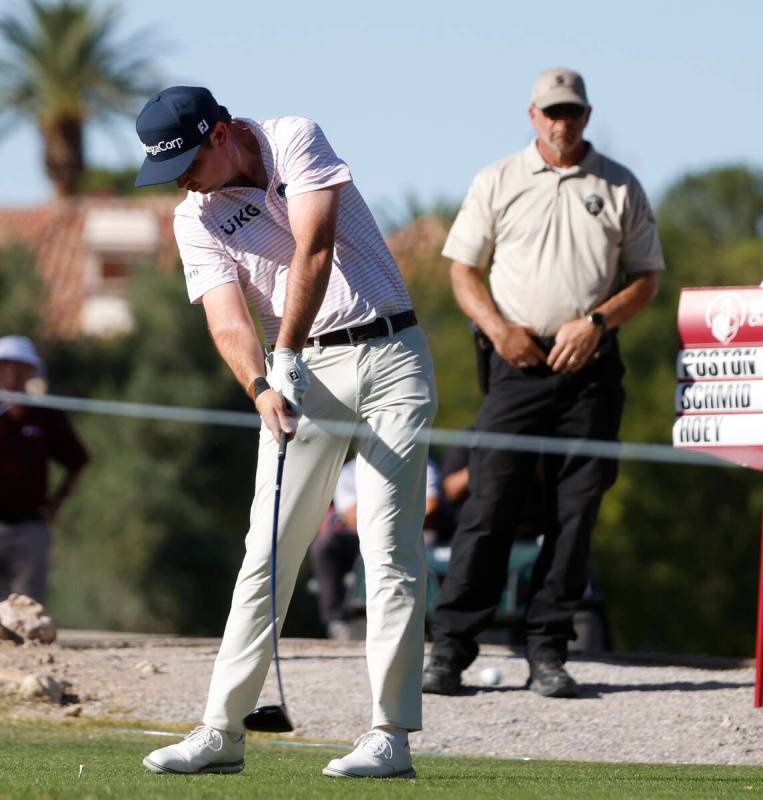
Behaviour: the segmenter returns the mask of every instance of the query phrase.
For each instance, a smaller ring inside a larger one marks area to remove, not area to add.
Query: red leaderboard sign
[[[678,384],[675,397],[676,419],[673,429],[673,446],[702,451],[735,463],[763,471],[763,287],[727,287],[716,288],[684,289],[681,294],[678,313],[678,324],[681,346],[677,360]],[[761,564],[759,576],[754,707],[763,707],[763,523],[761,529]]]
[[[678,327],[681,344],[677,359],[678,384],[675,396],[676,419],[673,430],[673,446],[701,451],[752,468],[763,470],[763,287],[727,287],[717,288],[683,289],[678,311]]]

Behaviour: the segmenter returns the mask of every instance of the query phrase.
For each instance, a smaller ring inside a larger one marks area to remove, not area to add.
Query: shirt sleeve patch
[[[204,221],[202,212],[198,211],[194,214],[176,213],[174,224],[175,234],[183,266],[189,300],[193,303],[199,303],[206,292],[221,284],[238,281],[237,266],[217,237],[212,234]]]

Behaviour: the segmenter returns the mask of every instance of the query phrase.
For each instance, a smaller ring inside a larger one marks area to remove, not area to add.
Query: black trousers
[[[478,656],[476,637],[492,620],[505,585],[513,532],[537,471],[538,454],[475,448],[469,458],[470,495],[463,508],[454,538],[449,570],[441,588],[432,625],[433,656],[463,670]],[[526,620],[528,660],[567,660],[567,642],[575,637],[572,620],[586,587],[590,538],[604,492],[616,481],[617,461],[579,456],[542,455],[545,489],[545,539],[532,578]],[[614,332],[604,338],[593,358],[581,371],[568,375],[556,374],[544,365],[526,369],[512,368],[493,352],[491,359],[489,389],[474,425],[480,431],[574,438],[616,440],[624,404],[623,369]]]

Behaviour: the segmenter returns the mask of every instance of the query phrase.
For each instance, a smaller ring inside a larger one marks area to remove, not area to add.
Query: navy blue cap
[[[140,187],[174,181],[188,169],[202,142],[209,134],[220,118],[220,107],[208,89],[201,87],[174,86],[158,92],[145,104],[136,121],[136,130],[146,152],[146,157],[137,175],[135,186]]]

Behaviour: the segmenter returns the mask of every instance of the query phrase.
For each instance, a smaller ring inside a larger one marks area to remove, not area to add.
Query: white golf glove
[[[268,381],[272,389],[282,394],[292,407],[296,415],[303,415],[302,400],[309,386],[309,376],[301,355],[288,348],[280,348],[273,351],[268,358],[270,369],[268,376]]]

